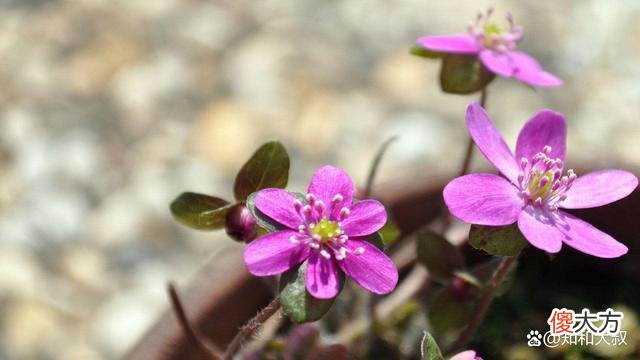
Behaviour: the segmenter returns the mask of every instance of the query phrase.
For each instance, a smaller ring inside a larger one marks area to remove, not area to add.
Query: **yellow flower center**
[[[321,243],[326,243],[330,241],[336,237],[341,235],[344,233],[337,222],[328,220],[324,216],[321,221],[316,224],[311,230],[311,234],[315,237],[319,237]]]
[[[535,199],[539,197],[544,199],[549,190],[552,187],[554,179],[554,175],[553,171],[548,171],[543,173],[540,171],[535,171],[531,178],[529,182],[528,187],[529,192],[532,199]],[[547,178],[545,186],[540,187],[543,178]]]

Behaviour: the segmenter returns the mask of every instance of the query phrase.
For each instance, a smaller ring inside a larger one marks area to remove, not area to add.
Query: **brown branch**
[[[490,305],[494,298],[498,286],[502,283],[508,272],[515,262],[518,256],[505,257],[494,272],[491,279],[485,287],[481,296],[473,312],[471,320],[469,322],[459,335],[457,339],[448,347],[445,353],[448,354],[462,350],[467,344],[475,333],[478,327],[484,318]]]
[[[229,344],[223,356],[223,360],[231,360],[240,347],[243,341],[254,333],[260,326],[280,309],[281,305],[280,297],[278,296],[273,300],[253,318],[246,323],[240,330]]]
[[[187,317],[175,287],[172,283],[168,283],[168,291],[174,313],[187,339],[195,349],[197,349],[199,355],[204,359],[211,359],[216,360],[221,359],[220,351],[212,347],[212,345],[207,346],[199,337],[191,325]]]

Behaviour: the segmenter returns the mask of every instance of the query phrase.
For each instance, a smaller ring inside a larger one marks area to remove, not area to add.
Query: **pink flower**
[[[562,81],[554,75],[543,70],[539,63],[531,56],[523,52],[516,50],[516,46],[523,36],[523,29],[519,26],[515,26],[511,14],[506,16],[509,25],[509,29],[504,29],[494,22],[490,21],[493,10],[490,8],[485,14],[479,13],[474,24],[470,25],[466,34],[425,36],[418,39],[417,43],[428,50],[440,53],[477,55],[482,64],[493,73],[505,77],[513,77],[524,83],[532,86],[547,87],[554,87],[562,85]]]
[[[478,356],[477,356],[476,352],[472,350],[468,350],[457,354],[450,358],[449,360],[482,360],[482,358]]]
[[[517,222],[519,229],[533,246],[551,253],[558,253],[564,243],[584,253],[603,258],[613,258],[621,256],[627,252],[627,247],[591,225],[559,209],[573,209],[598,207],[628,196],[638,186],[638,179],[631,173],[620,170],[601,170],[578,177],[570,168],[563,177],[566,143],[566,123],[561,114],[548,110],[541,110],[524,125],[517,139],[516,152],[514,156],[482,107],[474,102],[467,107],[467,125],[471,136],[482,153],[506,178],[491,174],[471,174],[454,179],[444,188],[444,199],[451,213],[465,222],[482,225],[501,226]]]
[[[304,202],[296,198],[289,192],[274,188],[261,190],[256,196],[255,205],[260,211],[286,228],[285,230],[274,232],[258,238],[246,247],[244,253],[244,261],[250,273],[259,276],[268,276],[282,273],[308,259],[306,278],[306,287],[310,294],[317,298],[332,298],[339,292],[339,271],[342,271],[367,290],[377,294],[387,294],[395,288],[398,278],[398,273],[394,264],[384,253],[363,238],[378,231],[385,223],[387,219],[386,211],[382,204],[375,200],[365,200],[352,203],[355,188],[349,175],[341,169],[331,166],[323,166],[316,171],[309,186]]]

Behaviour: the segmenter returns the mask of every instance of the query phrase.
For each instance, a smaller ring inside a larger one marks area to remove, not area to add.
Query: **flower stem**
[[[392,136],[385,141],[380,147],[377,152],[371,164],[367,178],[366,184],[364,189],[362,198],[364,199],[368,198],[371,194],[375,177],[381,161],[384,154],[388,148],[393,142],[397,140],[398,136]]]
[[[484,318],[490,305],[494,298],[497,288],[504,280],[509,270],[517,260],[518,255],[509,257],[505,257],[499,265],[493,274],[492,277],[486,286],[477,303],[469,322],[459,335],[457,339],[447,348],[446,353],[449,354],[462,350],[467,344],[475,333],[478,327]]]
[[[182,329],[186,337],[191,344],[198,352],[200,357],[204,359],[210,359],[217,360],[221,358],[220,351],[211,345],[207,346],[199,337],[191,325],[187,317],[178,294],[173,283],[168,283],[168,291],[174,313],[175,314]]]
[[[473,139],[469,136],[465,153],[465,156],[459,173],[459,177],[465,175],[469,170],[473,153],[474,147],[474,143]],[[481,90],[480,101],[480,105],[484,108],[486,107],[487,93],[487,87],[485,87]]]
[[[393,136],[384,141],[378,150],[371,164],[367,178],[366,184],[361,197],[365,199],[371,196],[373,189],[373,184],[382,158],[391,143],[397,140],[397,136]],[[364,300],[366,307],[367,314],[370,320],[367,335],[365,340],[369,345],[374,340],[375,334],[376,316],[375,312],[376,298],[371,294],[364,294]]]
[[[231,360],[240,347],[243,341],[254,333],[260,326],[280,309],[281,305],[281,301],[279,296],[277,296],[263,309],[253,318],[248,321],[240,330],[232,340],[227,347],[223,357],[224,360]]]

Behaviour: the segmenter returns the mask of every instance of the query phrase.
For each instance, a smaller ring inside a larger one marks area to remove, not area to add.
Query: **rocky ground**
[[[253,149],[268,138],[281,138],[292,155],[292,188],[302,188],[315,167],[328,162],[344,167],[361,183],[377,145],[393,134],[400,136],[382,166],[381,181],[391,182],[414,171],[421,174],[447,174],[457,168],[465,139],[464,106],[476,97],[442,94],[437,86],[438,62],[412,57],[406,52],[419,35],[462,31],[485,1],[369,0],[327,1],[135,0],[0,0],[0,241],[0,359],[97,359],[118,357],[130,347],[166,305],[164,285],[168,278],[184,282],[215,249],[228,243],[222,233],[201,233],[180,227],[168,213],[168,203],[184,189],[228,196],[234,173]],[[597,166],[615,163],[640,168],[640,42],[640,3],[632,0],[611,2],[588,0],[577,2],[495,2],[498,14],[511,10],[526,32],[521,47],[535,55],[545,67],[567,81],[563,88],[533,90],[512,81],[497,80],[491,88],[487,107],[512,144],[524,120],[542,106],[566,113],[569,123],[569,164],[588,161]]]

